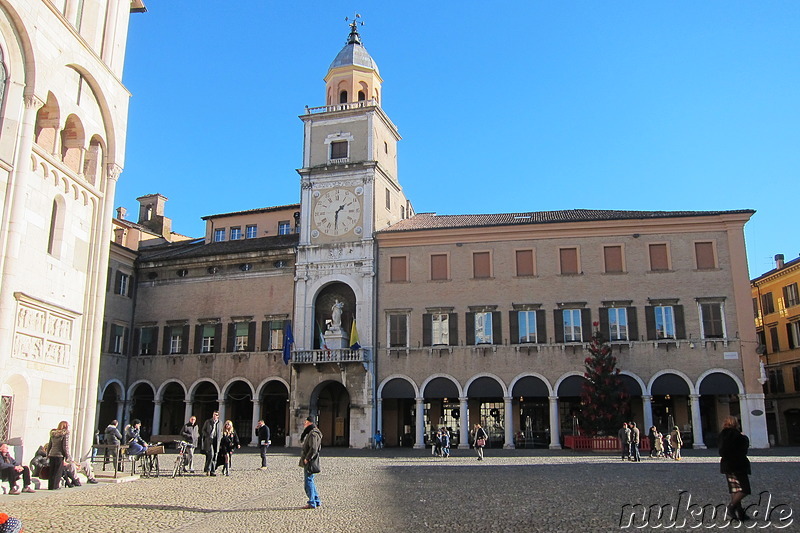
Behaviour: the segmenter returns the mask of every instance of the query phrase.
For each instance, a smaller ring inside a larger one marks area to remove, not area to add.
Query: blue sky
[[[126,162],[117,190],[116,206],[126,206],[134,219],[138,196],[158,192],[169,198],[166,215],[173,219],[173,230],[192,236],[203,236],[201,216],[298,202],[301,159],[303,107],[324,105],[324,74],[348,36],[344,16],[362,15],[361,37],[384,77],[382,106],[404,136],[399,146],[399,178],[416,211],[445,214],[513,212],[579,208],[657,210],[756,209],[746,229],[751,278],[772,268],[774,253],[785,253],[787,261],[800,255],[796,217],[800,177],[800,2],[681,1],[643,2],[637,1],[381,2],[190,2],[186,0],[147,0],[148,13],[131,15],[124,81],[131,93]]]

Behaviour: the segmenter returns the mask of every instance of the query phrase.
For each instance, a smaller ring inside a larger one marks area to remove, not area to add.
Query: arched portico
[[[532,373],[519,375],[511,382],[510,388],[513,408],[513,427],[517,429],[514,441],[515,448],[523,448],[546,447],[550,445],[551,423],[549,397],[553,395],[553,390],[547,379],[539,374]]]
[[[323,446],[339,446],[348,447],[350,443],[350,394],[344,385],[338,381],[328,380],[316,386],[311,395],[310,405],[312,415],[317,419],[317,424],[323,435]]]
[[[665,369],[655,374],[651,379],[648,387],[652,400],[653,423],[662,433],[671,432],[676,425],[681,433],[684,444],[692,444],[694,448],[705,448],[702,437],[699,396],[695,392],[694,384],[684,373],[673,369]]]
[[[465,387],[469,410],[467,424],[467,430],[476,423],[480,423],[488,435],[487,446],[513,448],[513,432],[511,418],[511,398],[505,385],[497,376],[487,373],[483,373],[470,378]]]
[[[386,446],[399,446],[410,447],[414,445],[416,441],[415,435],[416,419],[415,398],[419,395],[419,389],[410,377],[403,375],[392,375],[385,379],[378,387],[377,402],[377,427],[382,433]]]
[[[703,442],[708,446],[717,447],[717,435],[721,431],[724,418],[728,416],[735,416],[742,420],[739,396],[744,391],[741,382],[737,376],[724,369],[709,369],[700,376],[695,385],[700,397],[700,419],[702,427]],[[742,419],[743,427],[746,422]]]
[[[253,425],[260,419],[264,419],[271,432],[272,446],[285,446],[287,433],[289,428],[289,385],[284,379],[277,377],[270,377],[259,385],[253,407]]]
[[[246,445],[250,443],[254,436],[254,426],[251,427],[254,409],[253,408],[254,391],[251,383],[246,378],[238,377],[230,380],[223,386],[223,401],[220,410],[220,418],[225,421],[230,420],[238,434],[242,445]]]
[[[144,380],[136,382],[130,386],[128,396],[130,399],[128,403],[129,414],[127,421],[128,425],[132,420],[137,419],[141,421],[141,435],[143,439],[148,440],[153,433],[153,428],[155,401],[155,388],[151,382]]]
[[[580,431],[581,401],[582,388],[585,378],[583,374],[575,371],[563,375],[556,383],[555,388],[557,395],[557,417],[559,421],[559,431],[560,435],[569,434],[574,435],[578,435]]]
[[[463,436],[463,426],[458,425],[463,413],[468,413],[467,398],[462,393],[462,388],[455,378],[446,374],[431,375],[425,380],[420,388],[421,397],[416,398],[417,435],[415,447],[423,447],[440,427],[462,427],[459,437],[460,448],[464,445]],[[464,416],[464,424],[468,424],[468,417]]]

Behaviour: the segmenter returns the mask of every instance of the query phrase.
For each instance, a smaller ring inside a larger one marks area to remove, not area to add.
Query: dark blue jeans
[[[308,498],[308,505],[316,508],[320,506],[321,502],[317,490],[314,479],[315,474],[310,474],[304,468],[304,488]]]
[[[632,442],[630,445],[630,451],[631,459],[635,461],[640,461],[640,453],[638,444]]]

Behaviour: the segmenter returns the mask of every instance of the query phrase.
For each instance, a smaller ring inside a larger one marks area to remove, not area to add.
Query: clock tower
[[[374,430],[374,362],[376,343],[376,254],[373,233],[413,214],[397,179],[397,143],[400,139],[397,129],[382,109],[382,80],[377,65],[363,45],[358,33],[358,15],[350,24],[350,32],[345,45],[332,62],[324,79],[326,85],[324,106],[309,108],[300,117],[304,124],[303,167],[298,170],[301,180],[300,235],[296,262],[292,409],[299,421],[310,413],[316,416],[329,445],[366,446]],[[351,349],[354,321],[357,326],[359,348]]]

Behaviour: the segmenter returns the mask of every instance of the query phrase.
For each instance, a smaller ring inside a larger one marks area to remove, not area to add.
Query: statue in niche
[[[332,315],[331,322],[330,331],[337,332],[341,331],[341,320],[344,303],[339,301],[337,298],[331,308]]]

